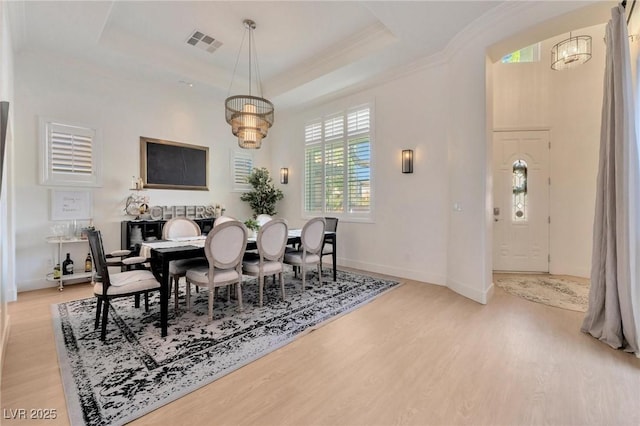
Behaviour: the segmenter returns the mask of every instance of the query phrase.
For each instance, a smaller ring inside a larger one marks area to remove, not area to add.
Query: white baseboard
[[[390,266],[359,261],[343,258],[338,258],[338,266],[342,266],[393,276],[401,278],[405,278],[417,281],[438,285],[444,286],[446,282],[446,277],[434,274],[424,273],[426,272],[399,268]]]
[[[463,283],[453,280],[448,280],[447,285],[451,290],[461,295],[479,303],[483,304],[487,304],[489,300],[490,300],[494,293],[494,286],[492,282],[487,290],[481,291],[475,288],[470,287]]]
[[[575,268],[558,268],[551,266],[548,272],[553,275],[566,275],[578,277],[585,278],[589,279],[591,275],[591,270],[583,267]]]

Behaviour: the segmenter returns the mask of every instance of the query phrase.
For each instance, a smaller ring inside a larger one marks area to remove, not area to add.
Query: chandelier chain
[[[228,98],[231,94],[231,90],[234,82],[238,64],[239,62],[239,58],[240,58],[246,35],[246,29],[243,33],[243,35],[241,43],[240,48],[237,55],[234,67],[231,81],[229,87],[227,95]]]

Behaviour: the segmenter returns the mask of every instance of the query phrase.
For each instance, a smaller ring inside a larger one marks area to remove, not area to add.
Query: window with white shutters
[[[56,186],[100,186],[101,180],[99,133],[94,127],[58,122],[54,120],[40,119],[41,135],[41,184]]]
[[[365,105],[319,118],[308,123],[305,127],[305,153],[304,212],[305,216],[324,215],[366,220],[372,217],[372,143],[371,106]]]
[[[253,156],[249,153],[232,150],[231,166],[233,186],[233,191],[243,191],[241,192],[249,191],[251,187],[247,180],[253,169]]]

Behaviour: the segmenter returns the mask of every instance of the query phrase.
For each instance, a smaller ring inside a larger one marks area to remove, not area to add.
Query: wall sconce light
[[[409,149],[405,149],[407,150],[402,150],[402,173],[413,173],[413,150]]]
[[[289,171],[288,168],[281,168],[280,171],[280,183],[283,184],[288,184]]]

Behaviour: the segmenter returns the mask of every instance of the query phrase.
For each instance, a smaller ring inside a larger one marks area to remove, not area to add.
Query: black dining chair
[[[337,233],[338,223],[339,219],[335,217],[325,217],[325,221],[326,225],[325,228],[325,232],[332,232]],[[328,256],[333,256],[333,245],[325,241],[323,245],[321,257]]]
[[[109,307],[113,299],[124,297],[145,295],[145,310],[148,311],[148,292],[160,289],[160,284],[156,279],[151,271],[147,270],[134,270],[110,274],[108,268],[113,265],[109,265],[104,251],[102,239],[100,231],[96,230],[88,230],[88,238],[91,252],[96,273],[94,288],[94,294],[97,299],[97,305],[95,323],[95,330],[101,325],[101,340],[105,342]],[[102,316],[102,323],[99,322]]]

